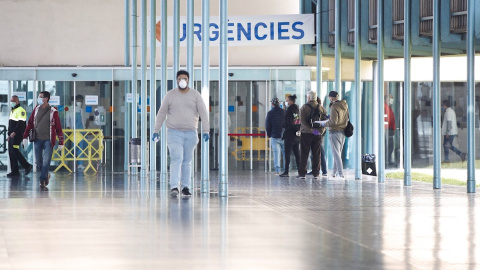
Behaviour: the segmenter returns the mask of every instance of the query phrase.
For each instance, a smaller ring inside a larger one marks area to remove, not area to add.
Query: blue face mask
[[[39,105],[43,105],[44,101],[43,103],[43,98],[41,98],[39,97],[37,101],[37,102]]]
[[[10,102],[11,106],[11,107],[15,107],[16,106],[16,102]]]

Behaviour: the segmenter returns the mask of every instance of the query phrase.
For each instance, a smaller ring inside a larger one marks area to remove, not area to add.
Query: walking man
[[[50,95],[49,91],[43,91],[39,94],[37,102],[38,104],[34,109],[28,121],[27,126],[23,135],[24,141],[23,139],[24,147],[27,143],[26,137],[27,138],[31,129],[35,129],[36,136],[34,142],[34,146],[37,170],[41,172],[40,177],[40,187],[44,188],[49,184],[50,174],[48,173],[52,156],[53,148],[55,146],[57,136],[59,141],[58,149],[60,152],[63,148],[64,140],[62,127],[57,109],[49,105]]]
[[[444,145],[443,143],[444,151],[444,163],[450,163],[449,156],[449,151],[450,149],[456,153],[460,157],[463,163],[466,159],[466,153],[462,153],[460,150],[453,146],[453,141],[458,135],[458,131],[455,111],[450,107],[450,100],[443,100],[442,105],[443,110],[445,111],[442,126],[442,135],[444,135]]]
[[[332,149],[333,161],[334,161],[333,172],[331,176],[333,180],[338,174],[339,179],[344,179],[342,156],[342,152],[345,141],[345,136],[344,131],[346,127],[349,120],[348,103],[344,100],[339,100],[338,93],[335,91],[331,91],[329,94],[329,99],[331,104],[330,111],[330,116],[329,120],[323,123],[324,126],[329,127],[329,134],[330,144]]]
[[[273,108],[267,113],[266,122],[266,132],[268,137],[270,138],[271,148],[273,152],[274,160],[275,174],[279,176],[284,168],[281,163],[282,157],[285,161],[285,152],[284,143],[282,139],[282,132],[284,124],[285,116],[285,112],[279,105],[279,99],[274,97],[271,101]]]
[[[11,98],[11,105],[12,107],[9,119],[7,136],[9,157],[11,169],[11,172],[7,174],[7,177],[11,177],[20,176],[19,168],[18,163],[25,169],[25,175],[29,174],[34,166],[28,163],[20,151],[20,145],[22,141],[22,137],[25,130],[26,124],[26,112],[23,107],[21,107],[19,103],[19,99],[17,95],[13,95]]]
[[[167,143],[170,155],[170,186],[171,190],[170,194],[173,198],[178,196],[180,187],[183,196],[191,196],[190,189],[190,182],[191,162],[193,158],[194,150],[198,142],[197,130],[199,118],[203,121],[202,126],[203,139],[208,142],[209,136],[209,120],[206,106],[200,94],[197,90],[188,87],[189,79],[189,73],[184,70],[177,71],[177,82],[178,88],[173,89],[168,92],[162,101],[160,108],[157,114],[152,140],[157,143],[160,138],[158,134],[166,118],[167,130]]]

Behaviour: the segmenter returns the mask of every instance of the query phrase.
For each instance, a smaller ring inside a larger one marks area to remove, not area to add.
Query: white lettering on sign
[[[314,14],[294,14],[292,15],[276,15],[254,16],[230,16],[227,24],[228,46],[267,45],[306,44],[312,44],[315,42],[314,19]],[[219,46],[220,32],[220,28],[219,17],[211,16],[210,18],[209,30],[210,46]],[[197,15],[194,19],[194,46],[201,46],[202,36],[202,17]],[[186,46],[187,17],[180,17],[180,46]],[[167,38],[169,47],[173,46],[173,17],[169,16],[167,21],[168,33]],[[161,17],[157,17],[156,31],[157,47],[161,46]],[[150,26],[146,27],[150,32]],[[147,18],[147,22],[151,21]],[[147,37],[151,37],[148,33]]]
[[[86,95],[85,98],[85,104],[88,105],[98,105],[98,96],[94,95]]]

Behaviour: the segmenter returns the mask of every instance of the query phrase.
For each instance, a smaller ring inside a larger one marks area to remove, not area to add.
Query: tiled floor
[[[172,199],[159,182],[120,174],[89,176],[80,176],[54,174],[48,189],[40,190],[35,175],[8,180],[3,172],[0,178],[0,269],[16,270],[23,269],[208,269],[480,269],[480,220],[479,213],[480,201],[476,194],[466,194],[466,188],[443,185],[442,190],[435,190],[428,184],[414,182],[412,187],[403,187],[401,181],[389,180],[379,185],[374,178],[358,181],[349,179],[341,181],[283,178],[262,172],[241,171],[229,173],[229,198],[220,198],[213,192],[205,196],[196,192],[193,197]],[[212,190],[217,190],[217,177],[213,171],[211,179]]]

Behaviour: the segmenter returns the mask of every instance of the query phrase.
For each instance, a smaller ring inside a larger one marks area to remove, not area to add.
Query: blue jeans
[[[167,134],[167,144],[170,155],[170,187],[171,189],[179,187],[179,182],[181,182],[181,189],[185,187],[190,188],[190,182],[191,162],[193,158],[194,150],[199,140],[196,130],[188,131],[180,131],[173,129],[168,129]]]
[[[35,155],[36,161],[37,171],[40,171],[40,181],[46,181],[48,177],[48,173],[52,156],[53,148],[51,145],[51,143],[50,139],[45,140],[37,139],[34,141],[34,145]]]
[[[449,135],[448,139],[445,134],[444,136],[444,142],[443,146],[444,148],[444,152],[445,158],[444,156],[444,161],[449,161],[449,151],[450,149],[454,152],[461,157],[462,153],[460,150],[453,146],[453,142],[456,136],[458,135]]]
[[[280,173],[284,171],[284,167],[281,164],[281,160],[283,156],[283,159],[285,155],[284,142],[281,138],[270,138],[271,146],[273,152],[274,162],[275,173]]]

